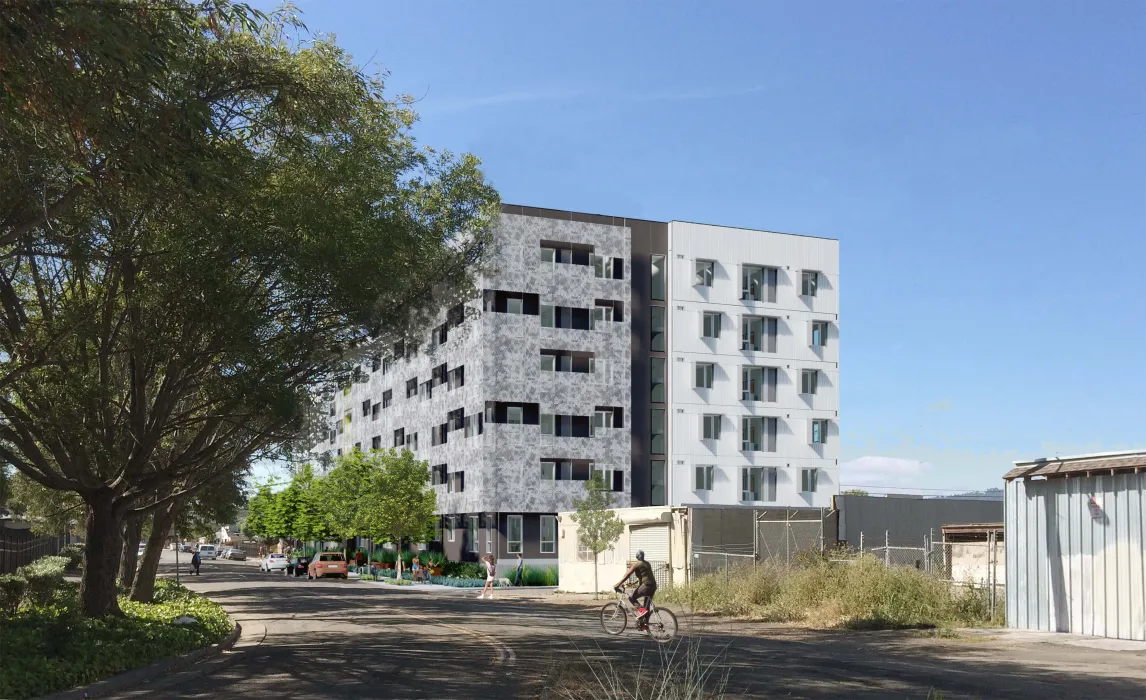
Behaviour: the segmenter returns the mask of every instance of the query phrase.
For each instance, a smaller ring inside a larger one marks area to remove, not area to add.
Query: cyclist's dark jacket
[[[638,585],[642,587],[646,586],[655,589],[657,585],[651,565],[646,561],[638,561],[635,566],[634,574],[638,580]]]

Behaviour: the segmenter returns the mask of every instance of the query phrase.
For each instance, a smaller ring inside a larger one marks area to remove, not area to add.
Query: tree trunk
[[[131,588],[135,579],[138,556],[138,546],[141,536],[144,519],[140,516],[125,518],[123,525],[123,538],[119,563],[118,580],[120,585],[126,588]]]
[[[79,594],[83,614],[91,618],[109,615],[122,615],[117,599],[116,577],[122,543],[121,513],[117,512],[113,497],[109,494],[100,494],[89,501],[89,509],[86,523],[87,539],[85,550],[84,567]]]
[[[153,603],[154,588],[157,572],[166,538],[171,529],[175,519],[184,504],[177,499],[156,510],[153,519],[151,532],[130,596],[131,600],[143,603]]]
[[[594,588],[595,600],[599,598],[598,569],[597,562],[597,557],[594,553]]]

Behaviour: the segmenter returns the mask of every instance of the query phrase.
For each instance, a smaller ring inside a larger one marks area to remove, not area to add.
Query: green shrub
[[[476,578],[484,580],[486,576],[486,572],[485,568],[482,564],[475,562],[458,562],[446,561],[442,567],[442,576],[449,578],[459,578],[472,579]]]
[[[80,615],[75,584],[64,583],[49,606],[24,609],[0,626],[0,641],[4,662],[0,667],[0,698],[28,698],[84,684],[217,642],[231,630],[231,623],[220,607],[170,581],[157,581],[157,604],[142,604],[120,597],[124,617],[86,618]],[[174,620],[185,615],[199,620],[196,624],[184,626],[172,625]]]
[[[535,568],[527,565],[523,567],[521,581],[521,585],[526,586],[554,586],[558,585],[558,575],[556,567]]]
[[[77,569],[83,561],[84,551],[84,546],[79,544],[68,544],[63,547],[57,556],[66,557],[69,561],[67,567],[69,571]]]
[[[25,578],[19,575],[9,574],[0,576],[0,612],[10,615],[16,614],[24,597],[27,585]]]
[[[397,559],[397,555],[394,551],[382,549],[384,550],[376,550],[373,555],[372,560],[377,563],[391,564],[392,565],[396,563]]]
[[[64,576],[69,561],[68,557],[52,556],[45,556],[17,570],[17,574],[23,577],[27,583],[25,594],[28,604],[37,607],[44,607],[50,605],[56,592],[64,584]]]
[[[415,556],[413,552],[408,550],[402,550],[401,555],[403,564],[403,568],[410,568],[414,557]]]
[[[442,567],[447,561],[447,559],[443,553],[439,552],[432,552],[428,554],[430,566]]]

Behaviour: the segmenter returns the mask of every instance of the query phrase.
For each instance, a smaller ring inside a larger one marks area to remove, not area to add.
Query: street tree
[[[594,588],[595,596],[599,594],[598,577],[598,562],[599,554],[611,548],[624,530],[624,526],[612,509],[614,501],[611,488],[605,482],[600,473],[596,471],[586,483],[586,496],[582,499],[573,499],[573,506],[575,510],[571,517],[573,521],[578,524],[578,546],[582,546],[592,552],[594,560]]]
[[[371,486],[379,469],[379,458],[376,452],[367,453],[354,449],[349,454],[335,459],[333,468],[323,477],[317,481],[315,487],[319,510],[323,516],[326,530],[343,543],[344,556],[349,559],[345,546],[347,540],[366,531],[371,498]]]
[[[0,460],[46,488],[77,494],[85,505],[87,544],[80,593],[81,609],[90,616],[119,613],[115,583],[125,519],[190,500],[228,473],[287,450],[317,409],[316,390],[327,378],[343,376],[365,347],[406,333],[443,305],[472,294],[473,276],[483,258],[497,199],[473,158],[419,148],[410,133],[415,117],[408,103],[386,98],[380,77],[366,75],[328,38],[297,40],[287,14],[262,15],[227,3],[34,3],[0,0],[0,162],[0,292]],[[305,511],[297,533],[316,529]]]
[[[431,476],[427,462],[417,460],[411,451],[390,449],[385,451],[374,451],[371,456],[377,460],[378,467],[369,496],[370,504],[365,522],[367,534],[374,538],[394,542],[400,552],[404,543],[410,541],[424,541],[432,531],[435,520],[436,495],[430,484]],[[399,555],[397,562],[398,576],[402,574],[402,559]]]

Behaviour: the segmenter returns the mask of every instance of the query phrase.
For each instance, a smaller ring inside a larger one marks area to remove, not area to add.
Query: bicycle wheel
[[[658,608],[648,615],[646,622],[646,632],[653,641],[660,643],[665,643],[675,638],[677,631],[677,621],[675,616],[670,610]]]
[[[605,605],[602,609],[600,615],[602,629],[608,634],[616,636],[621,634],[626,629],[628,616],[625,610],[616,601]]]

